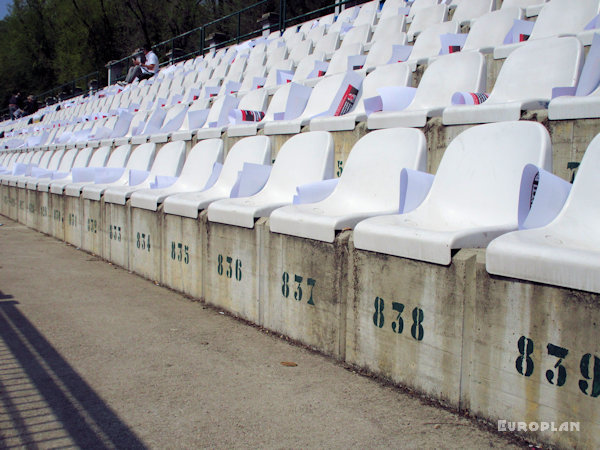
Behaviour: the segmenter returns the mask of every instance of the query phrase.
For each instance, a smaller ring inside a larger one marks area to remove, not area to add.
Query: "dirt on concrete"
[[[69,446],[88,448],[478,448],[488,447],[517,448],[526,445],[507,434],[498,434],[485,426],[382,382],[366,377],[335,361],[272,335],[146,280],[52,238],[0,217],[0,330],[0,447],[51,448]]]

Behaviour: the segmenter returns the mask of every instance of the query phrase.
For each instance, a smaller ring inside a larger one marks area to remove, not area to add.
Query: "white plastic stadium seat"
[[[394,128],[371,132],[359,140],[352,149],[349,155],[342,174],[334,191],[324,200],[314,203],[287,206],[273,211],[270,217],[270,231],[329,242],[334,242],[335,232],[344,228],[352,228],[360,221],[368,217],[398,212],[400,201],[400,175],[403,168],[426,171],[427,148],[424,134],[420,130],[407,128]]]
[[[407,61],[415,71],[417,64],[424,64],[428,62],[430,58],[439,56],[442,47],[440,37],[441,35],[450,33],[454,34],[459,32],[459,24],[455,21],[449,21],[434,25],[425,30],[417,37],[408,60]]]
[[[462,0],[458,5],[454,12],[453,19],[459,22],[460,25],[470,25],[473,20],[478,18],[483,15],[492,11],[496,0]]]
[[[37,191],[48,192],[55,183],[57,184],[57,189],[60,184],[59,192],[56,193],[62,194],[63,187],[72,180],[71,171],[75,168],[82,168],[87,166],[92,154],[92,147],[87,147],[78,151],[69,170],[61,173],[60,172],[53,175],[52,179],[45,181],[39,181]]]
[[[206,185],[212,173],[213,169],[215,163],[222,163],[223,159],[223,141],[220,139],[208,139],[199,142],[193,147],[186,159],[180,175],[175,183],[167,187],[159,189],[145,189],[139,190],[131,194],[131,206],[156,211],[158,207],[168,195],[202,190]]]
[[[491,242],[486,251],[486,267],[488,273],[599,293],[600,289],[600,279],[598,275],[600,268],[600,210],[595,193],[599,191],[598,174],[600,170],[600,137],[596,136],[586,150],[569,195],[560,213],[551,223],[543,227],[517,231],[503,235]]]
[[[530,42],[511,53],[502,66],[493,89],[488,99],[480,105],[457,105],[446,108],[443,113],[443,124],[458,124],[481,123],[521,119],[521,110],[534,109],[545,109],[552,96],[552,87],[576,87],[584,60],[583,46],[576,37],[565,37],[563,38],[553,38]],[[540,78],[539,73],[545,74]]]
[[[76,158],[73,168],[80,167],[88,167],[92,168],[97,167],[104,167],[106,164],[110,155],[110,147],[104,146],[105,147],[100,147],[95,150],[87,162],[87,166],[79,166]],[[63,194],[65,188],[69,185],[73,183],[73,177],[72,172],[68,176],[62,179],[54,181],[50,184],[50,192],[56,194]],[[77,158],[82,155],[81,151]]]
[[[262,190],[252,196],[248,197],[225,199],[211,203],[208,207],[208,217],[209,221],[224,223],[253,229],[255,218],[269,216],[274,209],[292,203],[297,186],[322,180],[332,178],[333,174],[333,163],[334,151],[333,138],[330,133],[321,131],[297,134],[285,142],[279,150],[268,180]]]
[[[227,155],[218,179],[213,186],[203,191],[171,195],[164,200],[164,213],[197,219],[200,210],[204,209],[214,201],[230,197],[231,190],[236,183],[239,171],[243,168],[244,163],[267,164],[271,162],[271,147],[269,138],[265,136],[252,136],[240,140],[232,146]]]
[[[124,205],[133,192],[142,189],[149,188],[151,183],[154,182],[157,176],[176,177],[180,174],[185,158],[185,141],[176,141],[174,142],[169,142],[160,149],[157,154],[147,177],[141,183],[134,185],[108,187],[104,193],[104,200],[108,203],[114,203]]]
[[[427,67],[419,84],[413,101],[402,111],[382,111],[371,114],[368,119],[368,128],[373,129],[403,126],[413,126],[420,127],[425,126],[428,118],[442,114],[443,109],[451,104],[452,95],[456,92],[482,92],[485,86],[486,79],[485,60],[484,56],[478,52],[458,52],[438,58]]]
[[[419,207],[405,214],[374,217],[357,224],[354,234],[354,243],[356,248],[445,265],[451,264],[452,249],[485,247],[496,236],[518,229],[518,202],[521,178],[524,167],[530,163],[551,172],[552,156],[550,137],[544,126],[536,122],[523,121],[488,124],[469,128],[454,139],[445,151],[429,193]]]
[[[438,4],[426,8],[420,9],[418,11],[414,16],[407,33],[409,42],[412,42],[417,35],[431,26],[447,21],[448,11],[448,6],[444,4]]]
[[[475,50],[490,54],[496,46],[502,45],[505,37],[513,26],[514,20],[520,20],[523,16],[522,10],[516,7],[514,8],[506,8],[488,13],[478,18],[471,24],[471,28],[461,51]]]

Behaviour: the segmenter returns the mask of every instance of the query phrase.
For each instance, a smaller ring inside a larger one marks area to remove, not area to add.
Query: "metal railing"
[[[266,30],[283,32],[288,26],[297,25],[308,20],[338,11],[341,6],[349,3],[360,4],[368,0],[343,0],[335,1],[331,4],[291,18],[287,17],[287,0],[279,0],[279,11],[266,11],[275,17],[265,19],[257,28],[256,10],[252,15],[248,13],[262,7],[267,4],[269,0],[261,0],[254,4],[204,24],[201,26],[154,45],[152,48],[159,58],[161,66],[171,64],[197,56],[213,49],[217,49],[261,35]],[[130,66],[133,54],[118,60],[111,61],[105,66],[108,70],[105,77],[101,71],[96,71],[44,92],[35,96],[40,103],[46,103],[46,99],[59,101],[77,96],[87,92],[91,92],[124,79]],[[219,41],[213,39],[218,33],[222,33],[225,38]],[[225,36],[234,36],[229,39]]]

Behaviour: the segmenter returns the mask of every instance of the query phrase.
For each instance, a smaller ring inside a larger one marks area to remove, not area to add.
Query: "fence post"
[[[205,29],[203,26],[200,31],[200,45],[201,55],[204,56],[205,42]]]
[[[280,10],[280,18],[279,29],[282,34],[286,27],[286,0],[280,0],[280,6],[279,4]]]
[[[237,44],[241,43],[240,42],[241,29],[241,25],[240,21],[241,21],[240,13],[238,11],[237,16]]]

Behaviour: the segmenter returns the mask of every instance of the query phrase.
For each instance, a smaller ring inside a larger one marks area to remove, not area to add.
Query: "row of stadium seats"
[[[263,135],[239,140],[223,160],[223,142],[219,139],[200,140],[186,158],[183,141],[170,142],[157,151],[154,143],[145,143],[133,148],[128,143],[112,151],[107,147],[6,154],[0,162],[3,166],[2,185],[123,205],[130,199],[131,207],[156,211],[162,203],[165,213],[195,218],[201,210],[208,209],[208,220],[252,229],[258,217],[270,217],[271,231],[333,243],[337,230],[354,227],[355,248],[449,265],[452,249],[488,247],[488,269],[493,273],[591,291],[600,292],[592,266],[581,263],[589,257],[593,263],[593,252],[587,251],[594,225],[593,188],[600,151],[600,139],[594,139],[587,152],[573,187],[547,172],[552,170],[550,140],[546,129],[538,123],[523,121],[475,126],[462,133],[448,146],[435,177],[426,173],[426,138],[418,129],[396,128],[371,132],[354,145],[340,180],[333,180],[333,143],[331,135],[324,131],[297,133],[282,146],[272,167],[270,140]],[[534,190],[529,172],[536,178]],[[530,264],[533,257],[539,264]]]

